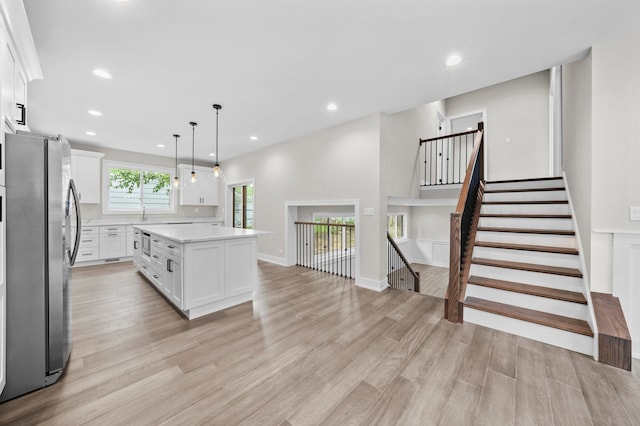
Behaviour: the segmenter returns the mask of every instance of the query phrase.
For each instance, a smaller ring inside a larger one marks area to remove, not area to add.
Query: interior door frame
[[[489,173],[490,171],[488,167],[489,150],[488,137],[489,132],[488,119],[487,109],[485,108],[476,110],[472,110],[462,113],[446,117],[446,133],[451,135],[452,129],[451,131],[452,125],[451,124],[452,120],[474,115],[480,114],[482,118],[482,122],[484,123],[484,161],[485,179],[486,181],[490,180],[489,177]]]

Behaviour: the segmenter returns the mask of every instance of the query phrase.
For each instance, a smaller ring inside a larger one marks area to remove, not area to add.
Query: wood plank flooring
[[[73,349],[67,370],[58,383],[0,405],[0,424],[120,425],[197,424],[230,425],[400,424],[404,425],[513,424],[640,424],[640,373],[618,370],[575,353],[475,325],[449,323],[442,318],[443,301],[434,297],[392,290],[378,293],[355,287],[353,281],[299,267],[286,268],[261,262],[255,300],[190,322],[181,317],[129,263],[80,268],[73,270]]]

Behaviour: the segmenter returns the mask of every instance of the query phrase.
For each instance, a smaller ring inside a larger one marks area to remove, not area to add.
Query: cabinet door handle
[[[85,243],[92,242],[92,240],[82,240],[82,243]]]
[[[142,266],[142,268],[146,270],[147,268],[147,266]]]
[[[166,246],[171,249],[175,248],[175,246],[171,245]]]
[[[138,249],[138,241],[134,241],[134,249]]]
[[[17,108],[20,110],[20,118],[16,119],[16,123],[20,125],[26,125],[26,107],[24,104],[20,103],[16,103]]]
[[[153,278],[157,279],[160,277],[158,275],[154,274],[153,273]]]
[[[116,231],[119,229],[117,228],[107,228],[107,230],[112,231]]]
[[[108,236],[118,236],[118,234],[116,233],[109,233]]]
[[[154,259],[158,259],[158,255],[154,255],[152,256]]]
[[[167,259],[167,271],[172,272],[173,272],[173,260],[171,259]]]
[[[157,242],[156,243],[160,241],[156,239],[154,239],[153,242]]]

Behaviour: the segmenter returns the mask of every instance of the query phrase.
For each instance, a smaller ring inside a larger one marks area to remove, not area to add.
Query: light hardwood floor
[[[413,269],[420,273],[420,293],[431,296],[440,298],[444,298],[447,289],[449,277],[449,268],[440,267],[416,263],[412,263],[411,265]]]
[[[287,268],[259,263],[260,279],[254,303],[248,303],[189,322],[182,317],[127,263],[77,269],[73,271],[73,350],[67,371],[57,384],[0,405],[0,424],[151,424],[242,424],[295,425],[318,424],[336,425],[351,424],[455,425],[462,424],[560,424],[640,424],[640,376],[599,364],[585,356],[470,324],[455,325],[442,319],[443,302],[433,297],[391,290],[378,293],[355,287],[353,281],[297,267]]]

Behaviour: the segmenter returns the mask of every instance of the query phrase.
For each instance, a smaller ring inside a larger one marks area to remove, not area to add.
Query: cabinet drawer
[[[78,251],[77,258],[77,262],[98,260],[99,258],[99,250],[96,246],[96,248],[84,249],[79,249]]]
[[[80,250],[82,250],[99,246],[99,236],[97,235],[83,235],[85,234],[81,235],[80,244]]]
[[[124,226],[101,226],[100,229],[100,233],[103,234],[122,233],[126,232],[126,226],[122,225]]]
[[[94,226],[83,226],[82,229],[82,234],[83,236],[88,235],[98,235],[100,231],[100,227]]]
[[[170,254],[172,256],[182,257],[182,244],[177,243],[169,240],[165,240],[164,245],[164,250]]]

